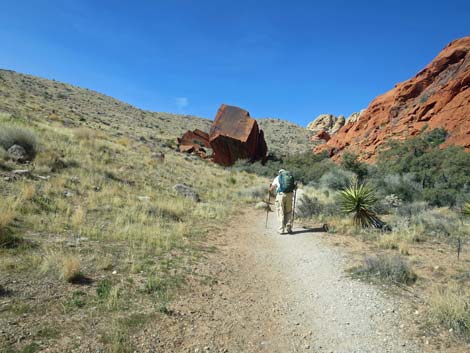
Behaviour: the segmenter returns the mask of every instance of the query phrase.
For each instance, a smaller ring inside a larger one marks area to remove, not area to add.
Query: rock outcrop
[[[263,131],[259,129],[256,120],[252,119],[247,111],[237,107],[222,104],[217,113],[209,134],[209,141],[213,151],[213,161],[224,166],[229,166],[239,159],[248,159],[252,161],[260,160],[264,163],[267,153],[267,146],[264,137]]]
[[[383,95],[376,98],[360,116],[360,118],[347,124],[327,142],[314,148],[315,153],[327,150],[333,158],[338,158],[342,151],[350,150],[359,154],[362,160],[373,161],[382,145],[389,139],[402,139],[419,134],[424,129],[431,130],[435,128],[444,128],[449,135],[444,145],[462,145],[466,150],[470,150],[470,35],[452,42],[426,67],[410,80],[398,84],[391,90]]]
[[[330,136],[335,134],[345,123],[345,118],[341,115],[337,117],[331,114],[321,114],[313,121],[307,125],[307,129],[313,132],[315,136],[322,132],[327,132]]]

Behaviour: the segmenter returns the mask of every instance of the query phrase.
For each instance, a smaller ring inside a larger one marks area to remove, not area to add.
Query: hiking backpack
[[[285,171],[279,174],[279,182],[280,186],[278,191],[280,192],[287,193],[293,192],[295,188],[295,181],[293,176],[290,171]]]

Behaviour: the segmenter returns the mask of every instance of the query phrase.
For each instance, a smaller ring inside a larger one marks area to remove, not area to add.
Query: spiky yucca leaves
[[[377,200],[373,189],[367,185],[358,183],[357,180],[353,180],[350,185],[350,186],[340,192],[341,198],[341,208],[344,213],[349,214],[353,213],[353,224],[356,226],[360,226],[364,228],[368,227],[383,228],[386,224],[379,219],[375,213],[371,209]]]
[[[463,205],[461,211],[463,215],[470,216],[470,201],[466,201]]]

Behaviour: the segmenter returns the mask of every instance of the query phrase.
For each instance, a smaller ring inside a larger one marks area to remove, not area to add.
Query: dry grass
[[[454,331],[458,334],[469,340],[470,340],[470,294],[467,286],[454,284],[436,289],[430,299],[430,317],[433,322],[441,324]]]
[[[106,126],[100,132],[91,124],[81,129],[75,125],[65,126],[58,120],[26,119],[0,114],[0,123],[26,125],[37,135],[41,150],[34,162],[35,172],[50,179],[16,179],[2,185],[0,192],[7,202],[0,203],[0,232],[12,231],[11,236],[20,234],[36,245],[32,248],[0,249],[0,277],[10,283],[14,282],[12,291],[27,290],[23,297],[35,298],[33,307],[50,312],[59,327],[60,335],[67,337],[78,328],[68,319],[75,314],[86,318],[81,324],[82,336],[106,335],[109,327],[105,322],[116,320],[124,312],[131,314],[154,308],[164,316],[174,295],[184,287],[185,279],[193,275],[193,266],[200,261],[206,251],[204,239],[211,229],[224,223],[228,216],[244,202],[237,194],[240,189],[261,184],[267,185],[267,181],[245,173],[234,173],[202,160],[191,161],[148,138],[144,142],[134,137],[138,135],[151,136],[151,130],[137,124],[134,130],[122,135],[116,134],[114,128]],[[197,203],[176,194],[172,188],[175,183],[188,182],[201,197],[202,202]],[[83,274],[98,282],[107,279],[106,295],[102,298],[84,279]],[[158,278],[158,284],[153,291],[146,291],[141,287],[153,277]],[[156,152],[165,153],[165,163],[148,163]],[[75,297],[70,294],[77,281],[85,294]],[[32,320],[25,323],[31,332],[36,332],[37,321]],[[5,161],[5,170],[18,168],[12,161]],[[103,352],[110,349],[112,342],[101,342]],[[52,302],[48,295],[52,290],[60,297]],[[27,299],[18,299],[18,305],[31,304]],[[54,347],[55,339],[51,338],[45,345]],[[104,329],[89,330],[96,324]],[[33,342],[35,338],[31,336],[23,343]],[[12,310],[7,312],[14,317],[17,311]],[[30,312],[31,319],[36,317],[36,312]],[[124,330],[123,335],[127,345],[128,339]],[[63,347],[62,352],[71,347]]]
[[[80,260],[77,256],[73,255],[67,255],[61,259],[60,270],[60,278],[70,283],[75,282],[83,276],[81,269],[81,265]]]

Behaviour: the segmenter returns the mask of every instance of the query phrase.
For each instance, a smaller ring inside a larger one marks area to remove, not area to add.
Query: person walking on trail
[[[277,194],[276,196],[275,203],[279,225],[278,234],[292,233],[293,212],[292,208],[293,202],[293,193],[296,187],[293,175],[289,172],[281,168],[278,173],[278,174],[269,187],[269,192],[273,192],[275,190]]]

